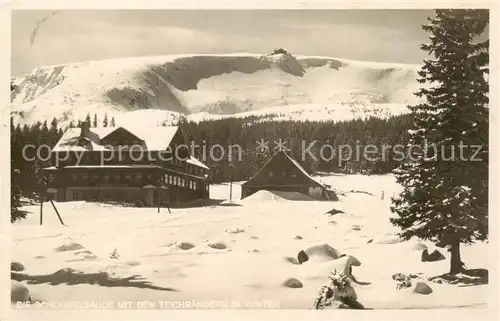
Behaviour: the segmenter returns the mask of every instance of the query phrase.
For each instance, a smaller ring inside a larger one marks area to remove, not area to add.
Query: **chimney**
[[[80,137],[88,137],[90,125],[90,122],[88,121],[83,121],[81,124],[81,132]]]

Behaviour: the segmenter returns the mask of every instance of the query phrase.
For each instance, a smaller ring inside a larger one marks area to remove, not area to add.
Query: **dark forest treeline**
[[[383,158],[380,150],[383,145],[395,146],[407,142],[408,130],[412,123],[411,115],[401,115],[385,119],[373,118],[339,122],[327,121],[271,121],[261,117],[231,118],[193,122],[182,120],[177,123],[181,128],[189,144],[193,141],[197,146],[193,149],[195,156],[210,167],[212,182],[219,182],[231,180],[245,180],[252,176],[269,158],[275,152],[276,144],[281,138],[290,154],[310,172],[322,171],[327,172],[368,173],[379,174],[391,172],[399,162],[392,157],[393,151],[388,149]],[[19,169],[19,183],[24,195],[31,195],[37,191],[38,169],[48,165],[48,161],[39,160],[28,160],[23,155],[23,147],[31,145],[26,151],[25,156],[34,158],[37,148],[42,158],[48,156],[49,151],[61,137],[64,129],[59,127],[55,117],[50,124],[39,122],[31,126],[16,126],[11,120],[11,149],[12,169]],[[92,128],[100,125],[114,127],[114,118],[109,123],[106,115],[101,123],[94,114],[92,120],[88,114],[86,119],[91,121]],[[372,145],[379,149],[379,153],[372,154],[368,157],[363,156],[363,148],[367,145]],[[339,160],[339,149],[343,145],[352,147],[351,157],[344,148],[343,162]],[[257,142],[262,140],[268,142],[268,150],[259,149]],[[315,141],[314,147],[307,148]],[[232,156],[228,153],[231,146]],[[47,146],[39,150],[38,146]]]
[[[392,149],[382,152],[383,145],[397,146],[406,144],[408,132],[412,124],[411,115],[392,116],[388,119],[372,118],[339,122],[327,121],[320,122],[316,121],[270,121],[253,117],[236,119],[232,118],[197,122],[181,122],[180,126],[188,141],[192,141],[201,146],[194,149],[196,157],[202,159],[211,169],[212,178],[214,182],[233,180],[245,180],[252,176],[269,158],[275,151],[277,144],[281,139],[289,153],[310,172],[334,172],[380,174],[391,172],[396,167],[398,160],[394,158]],[[216,144],[221,145],[226,155],[220,160],[210,158],[210,148],[216,157],[221,155],[218,148],[212,148]],[[268,142],[268,150],[258,148],[258,143],[262,140]],[[364,156],[364,147],[371,144],[371,154]],[[237,144],[241,151],[241,158],[237,147],[229,148]],[[350,156],[348,150],[349,146],[352,151]],[[229,150],[233,152],[229,158]],[[339,156],[342,150],[344,155]],[[206,151],[201,147],[206,146]]]
[[[39,169],[48,166],[49,161],[43,161],[50,156],[50,150],[57,142],[61,137],[63,133],[63,129],[59,127],[54,117],[50,125],[46,122],[38,122],[30,126],[26,125],[21,127],[18,123],[16,126],[11,118],[11,174],[17,169],[16,181],[20,189],[24,195],[31,195],[37,191],[37,179],[40,178],[38,174]]]

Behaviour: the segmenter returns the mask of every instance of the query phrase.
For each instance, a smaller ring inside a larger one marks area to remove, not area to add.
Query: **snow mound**
[[[11,301],[12,303],[23,302],[31,302],[31,297],[29,289],[22,283],[14,280],[11,280]]]
[[[79,250],[86,249],[81,244],[77,243],[67,243],[69,244],[64,244],[56,248],[55,250],[58,252],[74,251]]]
[[[339,251],[327,244],[319,244],[317,245],[311,246],[300,252],[299,251],[298,258],[302,253],[303,258],[299,258],[299,261],[302,261],[302,263],[309,261],[326,261],[338,259],[341,255]]]
[[[227,245],[224,242],[220,241],[208,241],[207,244],[207,246],[213,249],[222,250],[227,249]]]
[[[188,250],[194,248],[196,245],[190,242],[175,242],[177,243],[169,244],[169,247],[173,248],[177,248],[183,250]]]
[[[283,282],[283,286],[285,287],[292,288],[302,288],[303,286],[302,282],[299,280],[295,278],[288,278]]]

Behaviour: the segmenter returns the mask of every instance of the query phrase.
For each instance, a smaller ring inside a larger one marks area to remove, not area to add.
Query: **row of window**
[[[142,199],[143,194],[139,191],[135,190],[116,191],[104,190],[96,191],[98,190],[91,190],[89,191],[73,191],[68,195],[69,201],[78,201],[83,200],[87,201],[110,200],[121,200],[125,201],[138,200]],[[186,195],[175,193],[170,193],[172,194],[163,195],[162,198],[165,202],[166,201],[173,203],[177,203],[182,202],[190,199]]]
[[[142,172],[130,173],[123,173],[119,172],[113,173],[97,173],[99,172],[93,173],[84,172],[80,175],[77,173],[72,173],[71,178],[72,182],[77,182],[81,180],[86,181],[90,180],[94,182],[101,182],[105,183],[110,182],[131,182],[142,183],[144,178]],[[151,172],[146,176],[148,180],[151,180]]]
[[[182,187],[187,188],[194,190],[198,190],[199,186],[198,182],[173,175],[165,174],[164,177],[164,182],[170,185]]]
[[[76,162],[80,162],[80,164],[86,164],[90,163],[95,164],[110,164],[123,162],[124,163],[157,164],[157,161],[166,161],[176,165],[181,165],[185,162],[182,159],[176,158],[166,155],[159,156],[153,155],[149,155],[146,153],[141,154],[140,152],[128,151],[124,151],[119,153],[117,152],[111,158],[111,152],[95,153],[85,153],[80,159],[75,155],[70,155],[69,157],[63,154],[53,158],[60,163],[76,164]]]
[[[70,195],[70,200],[78,201],[79,200],[93,201],[100,200],[138,200],[142,199],[143,195],[141,191],[135,190],[91,190],[89,191],[72,191]],[[174,199],[175,202],[175,196]]]
[[[93,173],[84,172],[82,173],[71,173],[71,182],[88,182],[89,180],[95,183],[100,183],[104,184],[112,182],[117,183],[123,182],[130,183],[134,182],[139,185],[145,181],[143,180],[147,177],[147,181],[151,182],[152,178],[151,172],[144,176],[142,172],[130,173],[124,173],[120,172],[110,173],[101,173],[97,172]],[[164,182],[170,185],[188,188],[194,190],[198,190],[200,186],[196,181],[177,176],[178,175],[164,174]],[[54,174],[49,174],[49,182],[54,182]]]

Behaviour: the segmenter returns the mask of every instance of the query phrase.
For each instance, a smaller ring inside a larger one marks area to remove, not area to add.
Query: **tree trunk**
[[[450,266],[450,274],[454,275],[462,272],[463,270],[463,263],[461,259],[460,248],[460,242],[454,242],[451,246],[450,251],[451,255]]]

